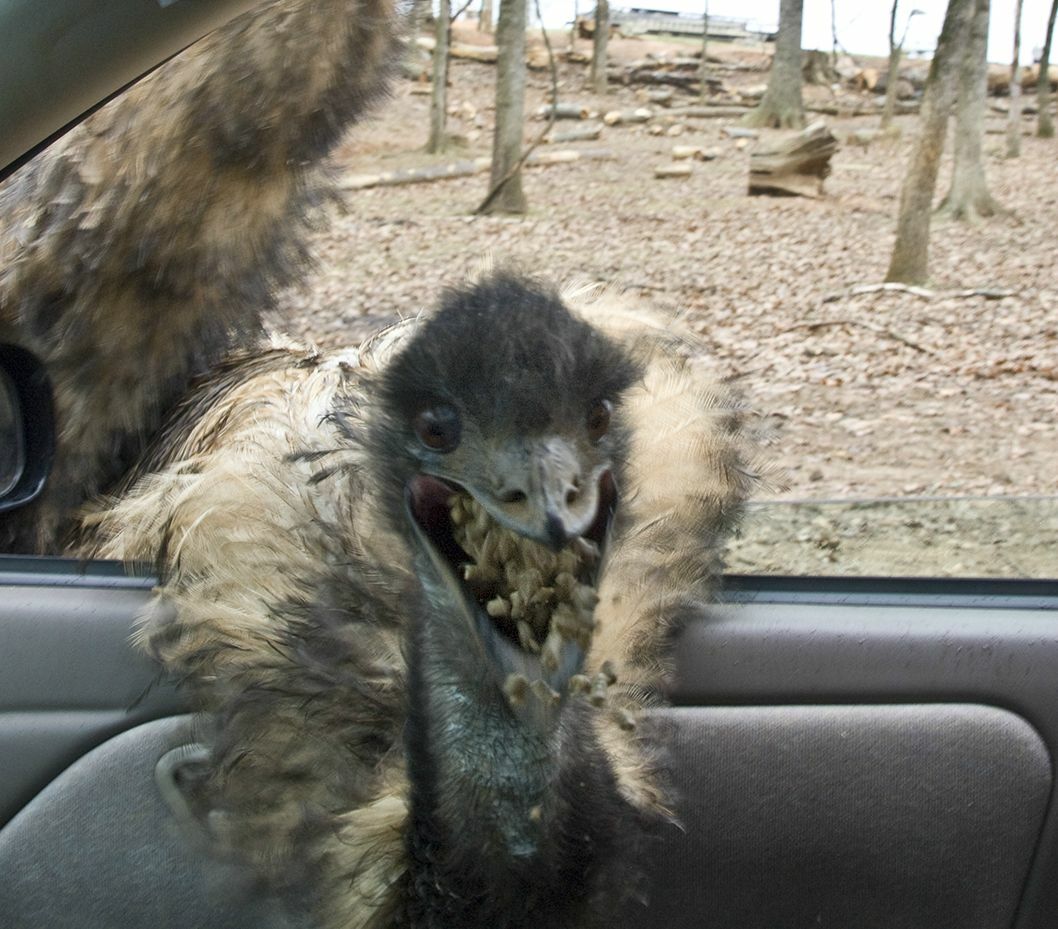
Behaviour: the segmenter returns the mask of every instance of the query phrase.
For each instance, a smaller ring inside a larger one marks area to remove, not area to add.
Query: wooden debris
[[[691,165],[685,162],[680,163],[656,166],[654,172],[656,178],[678,178],[687,177],[692,174],[692,170]]]
[[[699,76],[695,73],[660,70],[644,70],[630,73],[625,72],[618,78],[622,83],[664,85],[675,86],[684,89],[688,89],[699,86]]]
[[[857,90],[868,92],[872,92],[877,88],[879,81],[879,73],[877,69],[871,68],[864,68],[854,77],[851,83]]]
[[[936,354],[936,350],[921,344],[888,328],[882,327],[866,321],[853,319],[835,319],[831,320],[824,320],[808,321],[784,328],[776,334],[782,334],[802,329],[814,332],[825,328],[849,326],[863,328],[875,333],[899,342],[919,352],[932,355]]]
[[[749,111],[751,107],[739,105],[692,105],[673,108],[668,111],[671,115],[680,118],[739,118]]]
[[[840,74],[833,66],[829,55],[825,52],[818,50],[809,50],[804,53],[802,67],[802,79],[805,83],[823,86],[828,86],[838,82],[841,78]]]
[[[677,145],[672,147],[672,156],[674,160],[686,160],[691,159],[703,161],[710,161],[716,159],[720,153],[719,149],[713,148],[706,149],[697,146]]]
[[[620,111],[616,110],[608,112],[603,116],[603,122],[609,126],[628,124],[644,123],[649,121],[653,115],[653,110],[644,107],[631,110],[626,110]]]
[[[823,122],[817,122],[801,131],[759,148],[750,155],[749,195],[794,195],[817,197],[821,195],[823,182],[830,172],[830,159],[838,148],[838,141]]]
[[[394,186],[435,181],[470,176],[488,171],[491,165],[491,158],[472,159],[371,174],[350,175],[339,183],[342,190],[357,190],[383,186]],[[526,161],[527,166],[546,166],[569,163],[581,160],[607,160],[613,157],[613,153],[606,149],[581,149],[544,152],[533,152]]]
[[[652,105],[666,107],[670,106],[675,96],[674,91],[668,87],[663,89],[653,90],[646,91],[644,95],[646,102]]]
[[[847,297],[853,297],[885,292],[907,293],[926,300],[941,298],[965,298],[980,297],[991,300],[999,300],[1015,296],[1016,292],[1012,290],[983,288],[948,291],[935,291],[928,288],[896,282],[887,282],[875,284],[864,284],[852,286],[848,291],[827,295],[822,299],[822,303],[831,303]]]
[[[545,139],[546,143],[559,144],[579,141],[598,140],[603,126],[597,123],[589,123],[582,126],[578,126],[563,130],[553,130]]]
[[[496,63],[498,59],[498,47],[493,45],[485,45],[481,46],[455,42],[450,44],[449,53],[450,57],[492,64]],[[421,36],[415,40],[416,45],[432,53],[436,44],[435,38],[428,36]]]
[[[556,104],[546,104],[539,107],[534,114],[537,119],[549,119],[553,112],[556,119],[563,119],[582,120],[588,118],[590,111],[588,107],[581,104],[564,102],[560,102]]]
[[[721,128],[721,133],[729,138],[750,140],[759,138],[759,131],[755,129],[739,127],[740,126],[725,126]]]

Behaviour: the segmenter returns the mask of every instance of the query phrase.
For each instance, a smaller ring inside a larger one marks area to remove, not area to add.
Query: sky
[[[889,0],[835,0],[839,44],[852,53],[883,56],[888,54]],[[932,52],[943,22],[946,0],[901,0],[898,10],[898,31],[902,29],[911,11],[917,9],[923,12],[911,20],[905,48],[911,51]],[[768,28],[774,28],[779,16],[779,0],[708,0],[710,14],[754,22]],[[1008,64],[1012,59],[1015,0],[992,0],[989,61]],[[831,49],[831,0],[804,0],[802,44],[804,48]],[[1022,24],[1022,64],[1032,63],[1034,50],[1042,46],[1051,0],[1024,0]],[[611,0],[611,6],[620,8],[647,7],[701,15],[703,0]],[[574,0],[541,0],[541,9],[550,28],[571,20]],[[594,0],[577,0],[579,10],[585,14],[594,6]]]

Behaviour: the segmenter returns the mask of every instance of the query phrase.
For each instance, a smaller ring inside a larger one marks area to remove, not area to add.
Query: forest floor
[[[842,143],[821,199],[746,196],[751,141],[724,135],[735,119],[665,119],[663,135],[652,135],[647,125],[608,127],[598,141],[552,147],[608,151],[612,157],[524,170],[530,213],[522,218],[472,216],[488,185],[487,174],[433,183],[352,190],[315,239],[320,264],[306,287],[283,295],[283,327],[322,346],[354,343],[368,332],[433,302],[441,287],[460,281],[485,256],[561,282],[577,278],[616,284],[654,305],[681,313],[703,340],[717,375],[745,396],[768,437],[766,452],[785,476],[760,497],[776,502],[731,557],[737,570],[810,570],[835,564],[860,541],[888,536],[895,553],[858,571],[1058,575],[1058,500],[1042,500],[1012,519],[1006,507],[972,508],[957,497],[1056,497],[1058,487],[1058,142],[1025,135],[1020,159],[1005,159],[1002,117],[993,113],[984,144],[989,189],[1008,212],[973,226],[935,219],[929,261],[933,297],[887,292],[853,295],[852,287],[883,281],[893,241],[897,204],[916,126],[913,115],[897,119],[901,133],[862,145],[844,143],[852,131],[877,126],[877,117],[825,118]],[[491,139],[494,66],[456,59],[451,69],[449,130],[460,138],[446,157],[424,155],[429,100],[404,79],[374,119],[358,127],[336,154],[335,168],[345,176],[489,155]],[[604,99],[590,94],[584,65],[563,64],[559,98],[603,112],[643,105],[643,90],[615,85]],[[750,48],[710,48],[739,70],[716,66],[729,97],[766,80],[764,58]],[[670,163],[674,144],[717,149],[716,160],[694,163],[690,178],[655,180],[654,167]],[[952,498],[909,511],[829,505],[790,508],[781,502],[910,498]],[[689,50],[686,46],[621,38],[610,49],[618,61]],[[527,114],[545,102],[547,71],[530,72]],[[812,87],[810,99],[830,101],[831,89]],[[951,161],[946,159],[937,192],[946,190]],[[777,550],[799,538],[801,554]],[[543,125],[529,120],[527,140]],[[677,103],[698,100],[677,90]],[[996,556],[1004,545],[1018,554]]]

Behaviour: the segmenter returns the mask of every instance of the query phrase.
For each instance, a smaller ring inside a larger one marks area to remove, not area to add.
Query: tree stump
[[[802,196],[817,197],[822,194],[823,181],[830,174],[830,159],[838,148],[838,141],[823,122],[816,122],[805,129],[754,151],[750,158],[749,195]]]

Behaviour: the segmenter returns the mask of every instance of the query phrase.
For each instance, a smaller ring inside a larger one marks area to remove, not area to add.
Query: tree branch
[[[936,351],[889,329],[863,321],[845,318],[844,319],[809,321],[797,324],[778,330],[777,335],[786,333],[801,329],[816,331],[820,329],[838,326],[857,326],[899,342],[919,352],[935,356]]]
[[[822,298],[822,303],[832,303],[847,297],[853,297],[883,292],[894,292],[907,293],[926,300],[941,298],[962,298],[981,297],[991,300],[997,300],[1015,296],[1015,291],[1010,290],[982,288],[947,291],[935,291],[928,288],[896,282],[886,282],[878,284],[866,284],[856,285],[843,292],[830,294]]]
[[[449,20],[450,24],[454,23],[457,18],[469,9],[470,5],[476,0],[466,0],[462,7],[450,15]]]

